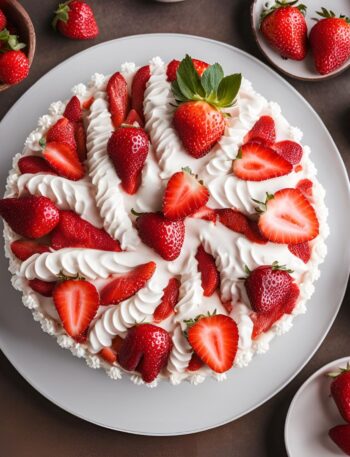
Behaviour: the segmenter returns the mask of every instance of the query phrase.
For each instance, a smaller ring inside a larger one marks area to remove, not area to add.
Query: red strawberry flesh
[[[203,295],[207,297],[211,297],[218,288],[220,284],[220,276],[216,266],[214,257],[205,251],[201,244],[198,248],[196,255],[196,259],[198,263],[198,269],[201,274],[201,280],[203,291]]]
[[[57,174],[54,170],[49,164],[43,157],[29,155],[21,158],[18,162],[18,168],[22,174],[29,173],[31,174],[42,173],[57,175]]]
[[[136,294],[139,290],[145,286],[147,282],[153,275],[156,268],[154,261],[138,266],[129,272],[119,276],[109,282],[100,292],[100,304],[102,305],[117,304]]]
[[[252,128],[244,138],[244,143],[253,142],[258,142],[264,144],[268,146],[272,146],[275,142],[276,137],[275,126],[275,122],[271,116],[264,115],[259,118]]]
[[[175,278],[171,278],[168,283],[168,284],[164,289],[162,298],[160,304],[156,308],[153,315],[153,319],[155,323],[159,323],[166,319],[175,312],[174,310],[179,298],[180,282]]]

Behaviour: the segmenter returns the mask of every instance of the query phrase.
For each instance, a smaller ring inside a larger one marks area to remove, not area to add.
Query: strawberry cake
[[[302,144],[302,132],[288,123],[277,103],[266,101],[241,74],[225,75],[221,65],[207,63],[188,56],[165,64],[158,56],[142,67],[127,62],[113,75],[94,74],[89,82],[73,87],[71,100],[54,102],[25,142],[24,151],[15,157],[4,197],[0,202],[0,214],[4,220],[5,251],[9,260],[13,286],[23,293],[23,302],[44,331],[56,338],[58,344],[86,362],[92,369],[102,368],[112,380],[126,375],[135,383],[154,387],[162,378],[175,385],[187,380],[196,385],[210,376],[223,381],[229,372],[248,366],[255,355],[267,352],[274,337],[290,330],[296,316],[305,312],[327,251],[325,241],[329,232],[324,190],[319,182],[309,147]]]

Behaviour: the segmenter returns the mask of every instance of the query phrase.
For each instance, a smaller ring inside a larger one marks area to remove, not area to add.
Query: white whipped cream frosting
[[[239,330],[239,346],[234,366],[246,368],[255,354],[266,353],[274,337],[290,330],[296,315],[306,312],[306,303],[314,293],[314,283],[320,275],[319,267],[327,253],[325,241],[329,233],[327,222],[328,211],[324,203],[325,191],[317,179],[317,171],[310,157],[311,152],[309,146],[303,146],[302,170],[279,178],[260,182],[247,182],[236,178],[230,170],[244,137],[261,115],[270,114],[276,123],[277,140],[289,139],[302,143],[302,133],[298,128],[290,126],[276,103],[270,102],[255,92],[250,82],[244,79],[235,105],[226,111],[230,113],[224,135],[208,155],[200,159],[194,159],[185,152],[172,124],[174,98],[166,74],[166,64],[158,57],[150,61],[151,76],[146,87],[144,105],[146,128],[151,140],[150,149],[142,174],[142,183],[136,196],[128,196],[121,190],[120,181],[107,154],[107,142],[114,129],[108,107],[106,88],[109,77],[95,72],[87,85],[80,83],[71,90],[83,102],[95,98],[86,117],[88,158],[86,162],[87,174],[82,180],[74,182],[58,176],[43,174],[20,174],[17,165],[20,154],[16,155],[7,182],[6,197],[30,194],[47,196],[55,202],[60,209],[71,209],[97,227],[103,227],[113,237],[119,240],[124,251],[119,253],[85,249],[66,249],[34,255],[25,262],[19,262],[8,247],[18,237],[5,222],[5,254],[9,258],[13,286],[22,292],[24,305],[30,309],[44,331],[56,337],[59,345],[78,357],[83,357],[91,368],[103,368],[111,379],[120,379],[124,371],[115,363],[111,366],[97,354],[103,347],[109,346],[116,335],[125,336],[127,329],[140,322],[152,322],[153,312],[161,301],[163,290],[170,278],[175,276],[181,281],[180,294],[175,315],[159,324],[171,333],[173,345],[167,366],[160,375],[175,385],[186,380],[197,386],[210,375],[219,381],[226,379],[226,374],[218,375],[205,366],[193,374],[186,369],[193,353],[184,333],[184,320],[200,314],[215,311],[227,314],[217,293],[208,298],[203,296],[200,277],[195,256],[198,246],[202,243],[206,251],[214,256],[221,278],[220,295],[223,302],[230,301],[234,303],[231,316],[237,323]],[[264,200],[266,192],[272,193],[282,188],[295,186],[299,180],[307,178],[313,181],[313,203],[320,223],[320,234],[312,243],[312,256],[307,265],[291,254],[286,246],[269,243],[265,245],[254,244],[220,224],[189,218],[185,221],[186,235],[181,255],[174,262],[167,262],[140,241],[130,213],[131,208],[141,211],[158,211],[161,206],[161,196],[169,177],[187,165],[204,180],[210,191],[211,197],[208,205],[215,208],[235,207],[247,213],[253,213],[255,204],[251,199]],[[118,305],[101,306],[91,326],[87,344],[76,343],[63,329],[51,299],[40,296],[28,287],[28,280],[36,278],[52,282],[61,271],[69,275],[82,274],[100,289],[111,276],[125,273],[135,266],[149,261],[156,261],[156,270],[149,283],[136,294]],[[263,264],[270,264],[276,260],[294,270],[292,275],[300,289],[300,297],[292,314],[283,316],[270,330],[253,341],[251,337],[253,324],[249,316],[251,312],[242,279],[245,264],[251,269]],[[39,140],[63,114],[66,103],[59,101],[51,104],[48,113],[39,119],[38,126],[26,139],[23,154],[40,154]],[[131,91],[132,80],[137,68],[134,63],[126,62],[121,69]],[[136,385],[144,384],[139,374],[133,372],[129,377]],[[156,387],[157,380],[147,386]]]

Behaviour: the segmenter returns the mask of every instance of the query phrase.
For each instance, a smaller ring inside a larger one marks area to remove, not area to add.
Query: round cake
[[[167,63],[156,57],[143,67],[127,62],[113,75],[94,74],[89,82],[73,87],[71,100],[53,102],[26,140],[23,152],[14,158],[4,197],[0,202],[0,214],[4,220],[5,251],[9,261],[13,287],[21,291],[24,303],[44,331],[56,338],[58,344],[86,362],[90,368],[103,368],[110,378],[119,379],[125,374],[135,383],[155,387],[160,380],[168,380],[175,385],[185,380],[197,385],[209,377],[224,381],[227,372],[248,366],[254,356],[268,351],[273,338],[290,330],[297,315],[305,313],[327,251],[325,241],[329,232],[324,189],[319,182],[309,147],[302,144],[302,130],[287,123],[277,103],[268,101],[254,90],[251,83],[239,74],[224,76],[222,66],[187,57]]]

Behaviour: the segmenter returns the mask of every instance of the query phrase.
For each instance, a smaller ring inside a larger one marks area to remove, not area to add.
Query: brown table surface
[[[157,457],[188,456],[245,457],[286,456],[283,435],[286,412],[293,396],[302,383],[318,368],[335,359],[349,355],[350,337],[350,298],[348,289],[344,304],[331,331],[315,356],[296,378],[281,392],[261,407],[239,420],[207,432],[179,437],[168,437],[160,438],[136,436],[103,429],[81,420],[63,411],[38,394],[15,370],[4,356],[0,354],[0,454],[7,457],[35,456],[40,457],[71,457],[148,456]],[[0,120],[20,96],[40,77],[61,61],[96,43],[127,35],[154,32],[175,32],[199,35],[222,41],[242,49],[263,60],[250,32],[249,13],[250,2],[246,0],[187,0],[182,3],[164,4],[149,0],[91,0],[101,31],[97,40],[86,42],[75,42],[57,36],[50,28],[50,16],[58,0],[22,0],[33,20],[37,35],[37,52],[29,78],[20,85],[0,94]],[[309,83],[290,79],[291,84],[309,101],[319,114],[330,131],[349,170],[350,162],[350,72],[348,71],[335,79],[317,83]]]

